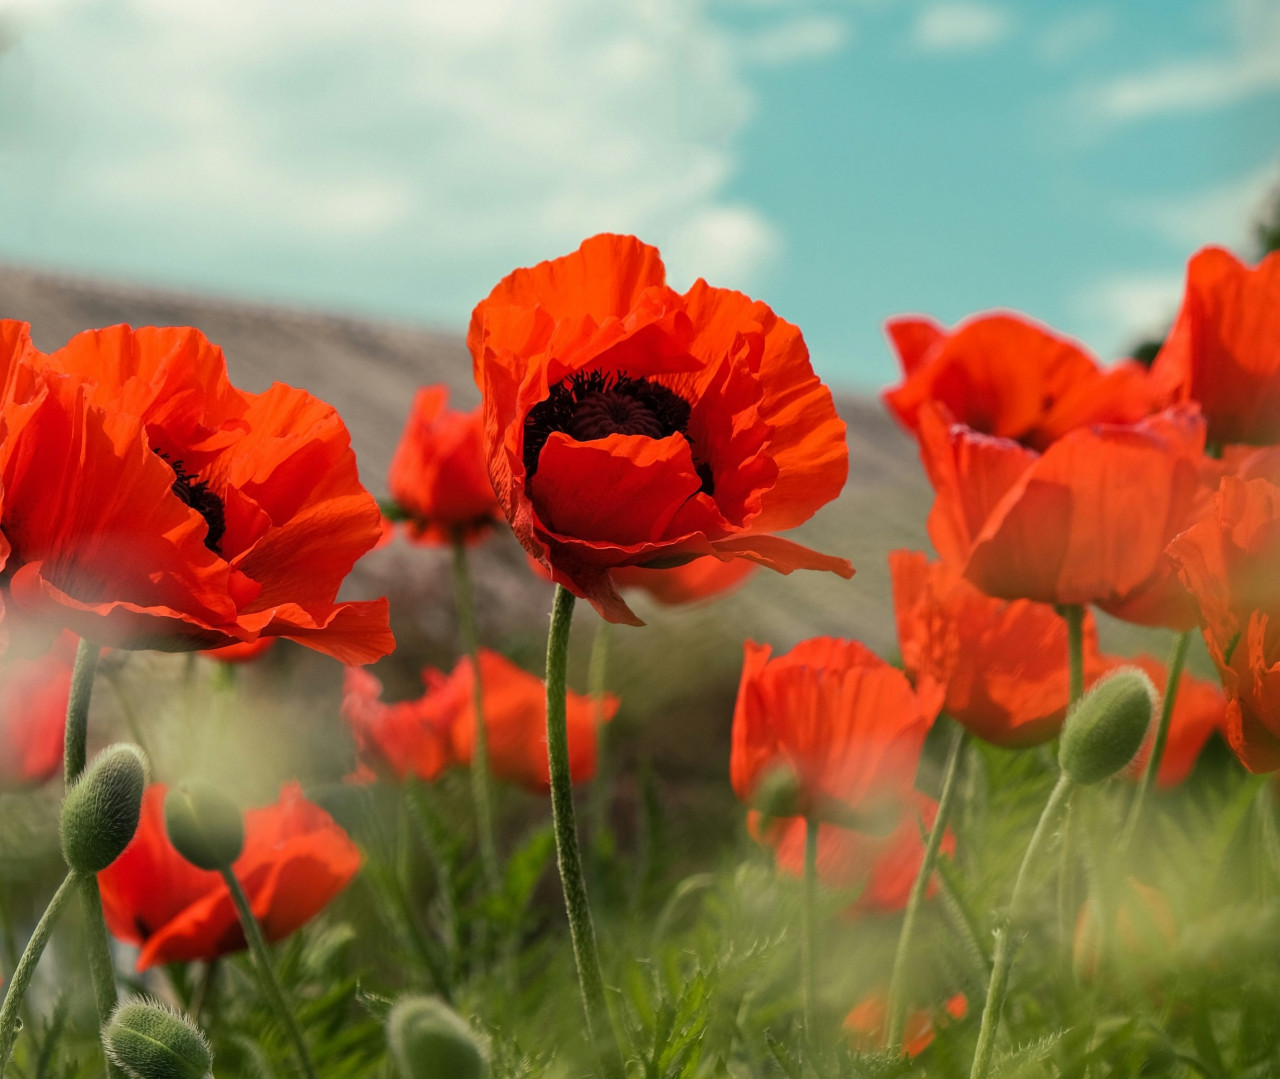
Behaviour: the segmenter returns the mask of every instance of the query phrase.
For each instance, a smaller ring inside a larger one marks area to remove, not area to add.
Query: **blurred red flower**
[[[1209,514],[1171,542],[1170,551],[1182,577],[1198,601],[1201,630],[1227,695],[1226,732],[1228,741],[1247,768],[1257,773],[1280,768],[1280,571],[1280,486],[1265,478],[1246,478],[1242,475],[1224,477]]]
[[[452,717],[446,712],[438,695],[430,692],[413,700],[385,703],[381,700],[382,684],[373,674],[363,668],[348,667],[345,672],[341,712],[353,732],[361,762],[402,779],[411,774],[425,781],[433,780],[454,763],[450,735]]]
[[[899,641],[904,669],[912,680],[927,715],[946,713],[982,740],[1009,747],[1032,745],[1052,739],[1061,729],[1069,698],[1068,640],[1065,620],[1052,606],[1027,600],[999,600],[984,594],[945,563],[931,563],[921,552],[893,551],[889,557]],[[1086,667],[1097,654],[1097,640],[1092,615],[1085,615],[1084,636]]]
[[[1104,944],[1115,950],[1113,961],[1123,966],[1128,975],[1149,981],[1169,965],[1171,951],[1178,945],[1178,925],[1168,900],[1161,891],[1129,876],[1119,883],[1118,894],[1112,897],[1112,929],[1104,936],[1100,922],[1101,914],[1094,896],[1087,900],[1079,912],[1073,936],[1073,967],[1078,978],[1085,982],[1092,982],[1098,977]]]
[[[1192,522],[1212,491],[1203,481],[1222,466],[1203,457],[1204,421],[1192,410],[1171,409],[1129,426],[1100,425],[1068,433],[1041,454],[1009,440],[983,435],[953,421],[942,406],[926,405],[920,412],[921,453],[936,494],[927,525],[940,555],[985,593],[995,597],[1063,604],[1094,604],[1124,620],[1183,629],[1195,623],[1194,606],[1164,552],[1169,541]]]
[[[246,394],[229,385],[222,353],[195,330],[116,327],[77,335],[66,347],[38,361],[44,388],[30,404],[6,407],[7,436],[0,445],[4,533],[12,547],[7,569],[11,598],[23,612],[113,647],[192,650],[282,635],[348,662],[368,662],[392,650],[386,602],[336,603],[337,590],[356,559],[377,541],[381,523],[375,502],[359,483],[346,429],[334,410],[303,391],[277,384],[263,394]]]
[[[763,304],[700,280],[683,296],[668,288],[658,252],[633,237],[602,235],[586,240],[575,253],[510,274],[475,308],[467,337],[482,392],[488,470],[500,503],[526,551],[549,568],[555,581],[588,600],[610,621],[638,624],[610,577],[612,568],[629,565],[669,567],[699,556],[744,557],[784,573],[807,567],[853,575],[847,560],[816,553],[773,534],[800,524],[841,491],[847,474],[845,431],[828,390],[813,373],[801,334]]]
[[[846,824],[857,822],[876,825],[899,812],[912,790],[921,748],[931,723],[904,674],[889,665],[860,643],[823,637],[801,642],[786,655],[771,659],[771,646],[746,641],[743,668],[733,722],[730,773],[734,791],[743,802],[752,803],[762,782],[783,770],[794,782],[794,802],[786,814]]]
[[[616,567],[611,573],[615,586],[621,590],[635,588],[645,592],[658,603],[670,606],[688,604],[719,597],[735,590],[758,568],[757,564],[743,559],[723,561],[713,557],[702,557],[679,566],[663,569],[628,566]]]
[[[276,643],[277,637],[262,637],[255,641],[247,642],[239,642],[219,648],[202,650],[201,654],[207,658],[229,664],[246,664],[254,661],[266,653]]]
[[[1208,423],[1208,438],[1217,444],[1246,443],[1263,445],[1280,442],[1280,252],[1272,252],[1252,269],[1221,248],[1209,247],[1197,252],[1188,263],[1185,295],[1179,315],[1152,368],[1152,380],[1167,401],[1198,401]]]
[[[215,958],[247,947],[229,892],[220,874],[191,866],[170,844],[165,830],[163,807],[166,786],[153,783],[145,793],[138,833],[123,854],[98,877],[108,927],[117,938],[139,946],[138,971],[163,963]],[[354,843],[326,812],[304,798],[297,782],[284,784],[278,803],[245,812],[245,849],[232,868],[268,941],[285,938],[316,916],[347,884],[359,869],[361,856]]]
[[[63,632],[44,655],[34,658],[9,655],[0,660],[0,788],[43,783],[61,770],[66,712],[77,640],[71,633]]]
[[[480,409],[465,413],[447,408],[448,388],[440,384],[421,388],[415,396],[403,434],[391,462],[387,483],[392,499],[407,518],[407,533],[413,541],[433,545],[448,545],[457,534],[472,539],[482,536],[503,517],[487,473]]]
[[[818,878],[831,889],[859,890],[850,910],[851,914],[892,912],[904,909],[923,861],[925,850],[920,828],[932,829],[936,816],[937,802],[914,790],[907,795],[896,820],[879,834],[823,823],[819,826],[817,864]],[[777,867],[797,877],[803,874],[807,823],[800,817],[766,819],[755,810],[748,814],[748,829],[757,841],[774,849]],[[954,851],[955,839],[949,829],[942,838],[941,850],[948,855]],[[929,894],[936,890],[936,881],[930,881]]]
[[[448,675],[431,667],[422,672],[427,692],[415,700],[386,704],[379,700],[381,685],[368,671],[348,668],[342,710],[355,734],[362,758],[390,770],[400,778],[411,772],[423,779],[433,779],[452,764],[470,764],[474,747],[475,727],[472,663],[464,656]],[[498,653],[482,648],[480,654],[483,701],[490,769],[494,776],[541,793],[549,789],[546,731],[546,693],[544,681],[522,669]],[[568,692],[567,721],[571,777],[576,782],[588,781],[596,772],[597,706],[589,696]],[[619,701],[607,693],[600,704],[600,720],[608,722],[616,713]]]
[[[1146,369],[1130,360],[1105,372],[1080,345],[1016,313],[997,312],[975,316],[948,331],[930,319],[910,316],[891,319],[884,326],[903,368],[904,382],[882,394],[887,408],[909,432],[918,433],[920,408],[929,401],[943,404],[957,421],[979,432],[1013,440],[1041,451],[1071,430],[1096,423],[1133,423],[1152,411]]]
[[[872,1051],[884,1049],[887,1035],[887,1005],[888,989],[882,986],[870,993],[846,1015],[843,1025],[853,1048],[860,1051]],[[918,1056],[932,1043],[935,1031],[935,1013],[918,1008],[907,1013],[904,1026],[902,1051],[909,1057]],[[967,999],[961,992],[948,999],[943,1009],[946,1017],[958,1020],[968,1015]]]

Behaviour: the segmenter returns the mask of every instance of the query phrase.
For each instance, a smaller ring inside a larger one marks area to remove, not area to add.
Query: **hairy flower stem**
[[[76,652],[66,715],[64,738],[64,775],[66,787],[70,787],[84,769],[87,759],[87,735],[89,707],[101,650],[97,643],[82,638]],[[100,1028],[106,1025],[118,1002],[118,996],[97,878],[87,874],[78,880],[86,937],[85,944]],[[108,1060],[106,1073],[113,1077],[120,1075],[119,1069]]]
[[[1145,802],[1154,783],[1166,746],[1172,717],[1191,636],[1189,629],[1177,634],[1169,663],[1161,710],[1151,751],[1132,803],[1120,842],[1119,848],[1122,853],[1127,850],[1134,836]]]
[[[966,740],[965,728],[956,723],[944,769],[936,816],[926,844],[923,860],[909,896],[894,958],[888,996],[887,1047],[896,1049],[901,1045],[905,1021],[905,981],[911,941],[919,910],[931,879],[954,799],[958,766]]]
[[[566,714],[569,637],[575,596],[559,584],[556,589],[547,647],[546,676],[548,753],[553,820],[559,869],[589,1037],[606,1079],[622,1079],[625,1071],[605,997],[603,980],[584,878],[575,818],[569,757]]]
[[[816,892],[818,844],[820,824],[816,817],[810,816],[805,819],[805,842],[803,880],[801,951],[803,1019],[805,1035],[810,1044],[811,1050],[816,1037],[815,1010],[817,977],[816,972]]]
[[[483,873],[488,893],[497,894],[501,884],[494,829],[487,730],[485,717],[478,634],[474,611],[474,602],[464,535],[456,530],[452,539],[452,562],[457,620],[464,650],[471,662],[473,678],[474,742],[470,771],[472,793],[477,820],[478,839]]]
[[[1064,773],[1059,776],[1034,831],[1019,869],[1004,923],[998,930],[993,965],[971,1072],[970,1079],[986,1079],[989,1073],[1005,995],[1016,948],[1015,938],[1024,915],[1024,908],[1030,868],[1050,832],[1053,819],[1074,788],[1070,778]]]
[[[67,901],[74,891],[78,879],[74,871],[69,871],[48,905],[33,933],[15,969],[0,1009],[0,1079],[4,1077],[17,1033],[20,1008],[32,977],[50,936],[55,923]]]
[[[238,880],[228,867],[219,871],[229,889],[260,977],[260,981],[272,1007],[276,1012],[294,1046],[302,1073],[309,1079],[317,1079],[302,1033],[287,1005],[271,964],[269,953],[258,922],[253,914]]]

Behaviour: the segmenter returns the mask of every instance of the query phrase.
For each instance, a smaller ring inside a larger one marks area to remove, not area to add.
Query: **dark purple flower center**
[[[668,387],[644,378],[632,378],[623,373],[577,372],[551,388],[548,397],[533,407],[525,417],[523,459],[527,477],[531,478],[536,472],[540,454],[549,436],[558,430],[577,441],[592,441],[612,434],[641,435],[657,439],[680,433],[694,445],[688,434],[691,405]],[[705,493],[713,494],[714,482],[710,466],[695,457],[695,466]]]
[[[168,455],[162,451],[154,450],[157,454],[169,464],[176,476],[171,491],[188,506],[196,510],[204,519],[208,526],[205,544],[211,551],[221,556],[220,543],[226,528],[224,507],[220,498],[211,490],[206,482],[197,479],[195,475],[184,470],[182,461],[170,461]]]

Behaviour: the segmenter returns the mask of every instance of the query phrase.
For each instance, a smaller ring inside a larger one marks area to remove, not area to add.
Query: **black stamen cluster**
[[[575,373],[551,388],[548,397],[531,408],[524,421],[523,461],[528,478],[535,474],[542,449],[552,432],[561,431],[578,441],[588,441],[616,433],[662,438],[678,433],[687,436],[691,405],[667,386],[641,378],[633,378],[623,373],[590,371]],[[711,494],[713,483],[710,466],[704,462],[696,466],[703,483],[702,490]]]
[[[185,504],[194,509],[204,518],[208,526],[205,544],[211,551],[221,556],[220,542],[226,530],[225,513],[222,501],[209,487],[207,482],[198,480],[195,475],[184,470],[182,461],[171,461],[166,453],[155,449],[156,454],[169,463],[175,474],[175,479],[171,489]]]

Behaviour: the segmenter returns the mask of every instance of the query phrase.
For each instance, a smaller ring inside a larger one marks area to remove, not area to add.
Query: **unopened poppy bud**
[[[388,1020],[388,1037],[393,1057],[402,1079],[481,1079],[489,1073],[485,1054],[468,1024],[443,1001],[435,997],[413,996],[402,998],[392,1007]]]
[[[61,846],[66,862],[74,871],[84,874],[96,873],[107,868],[123,851],[133,837],[138,825],[143,794],[147,781],[148,767],[146,757],[137,746],[118,744],[106,748],[92,761],[68,792],[62,806],[60,825]]]
[[[165,827],[171,843],[181,856],[199,868],[207,870],[228,869],[240,855],[244,842],[244,826],[241,811],[227,796],[212,786],[199,780],[191,780],[169,789],[164,802]]]
[[[146,998],[129,998],[116,1008],[101,1035],[106,1056],[132,1079],[203,1079],[211,1075],[212,1053],[206,1038],[196,1025],[184,1015]]]
[[[1158,694],[1147,675],[1137,668],[1123,667],[1100,681],[1076,703],[1067,716],[1063,730],[1059,755],[1060,768],[1075,782],[1084,785],[1097,783],[1117,773],[1131,761],[1143,743]]]
[[[766,817],[788,817],[805,815],[800,805],[801,783],[794,769],[786,763],[779,763],[774,765],[762,776],[752,792],[750,805]]]

